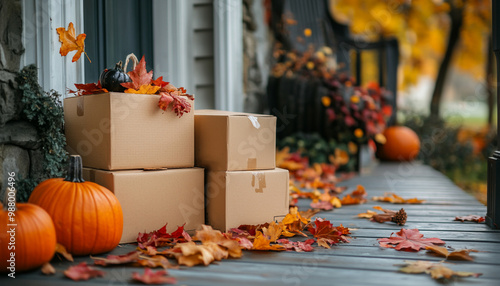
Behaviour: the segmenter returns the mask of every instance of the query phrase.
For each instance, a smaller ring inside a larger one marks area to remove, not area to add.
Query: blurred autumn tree
[[[487,87],[489,111],[489,123],[492,123],[493,103],[492,83],[493,77],[493,58],[491,48],[488,47],[491,23],[491,0],[338,0],[331,0],[332,15],[337,21],[348,24],[353,34],[365,40],[377,40],[381,38],[395,37],[399,40],[401,53],[400,64],[400,88],[403,89],[416,83],[421,75],[428,75],[436,78],[430,105],[430,117],[438,117],[446,77],[452,63],[452,55],[460,55],[455,57],[453,63],[458,68],[469,73],[476,79],[483,79]]]

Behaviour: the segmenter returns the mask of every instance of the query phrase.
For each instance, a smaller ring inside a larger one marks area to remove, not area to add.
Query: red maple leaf
[[[140,61],[137,65],[134,70],[130,71],[128,74],[130,76],[131,82],[121,83],[122,86],[126,88],[134,89],[135,90],[139,90],[142,85],[150,85],[153,81],[152,79],[153,75],[153,71],[147,72],[146,67],[145,57],[143,56]]]
[[[94,264],[97,265],[104,266],[111,265],[126,264],[134,262],[138,260],[139,260],[140,251],[133,251],[123,255],[109,255],[105,258],[97,257],[90,257],[94,260]]]
[[[69,93],[73,93],[77,95],[77,96],[93,94],[102,93],[106,93],[109,91],[106,89],[102,88],[102,87],[99,81],[97,84],[93,83],[83,84],[74,84],[77,89],[76,91],[72,90],[69,90]]]
[[[187,242],[192,240],[190,236],[184,229],[184,225],[178,227],[177,230],[169,234],[166,230],[167,223],[163,227],[158,230],[147,233],[139,233],[137,239],[138,244],[139,242],[139,248],[145,249],[149,246],[159,247],[161,246],[168,245],[173,243],[182,242]]]
[[[325,238],[331,240],[335,243],[342,242],[349,242],[347,238],[350,233],[348,228],[346,228],[341,225],[335,228],[330,221],[321,218],[317,218],[314,222],[315,226],[309,226],[308,231],[316,238]]]
[[[315,243],[315,239],[308,239],[305,241],[300,241],[294,242],[287,239],[281,239],[277,240],[277,242],[285,247],[287,251],[289,251],[293,250],[297,252],[309,252],[314,250],[314,249],[311,244]]]
[[[152,84],[158,86],[162,88],[169,85],[169,82],[164,82],[163,80],[163,76],[161,76],[155,80],[152,81]]]
[[[175,284],[177,283],[177,279],[173,277],[167,276],[168,274],[169,273],[165,270],[160,270],[155,272],[150,269],[151,268],[146,268],[144,272],[142,275],[136,272],[135,271],[132,275],[132,279],[136,281],[141,282],[145,284]]]
[[[389,238],[378,238],[380,246],[388,248],[393,248],[397,250],[410,251],[418,251],[424,249],[428,246],[437,245],[443,245],[446,243],[438,238],[423,238],[424,235],[420,233],[418,229],[401,229],[400,231],[395,233],[397,235],[393,236],[393,232]]]
[[[93,268],[88,266],[86,262],[83,262],[79,264],[78,265],[69,267],[68,269],[64,271],[64,275],[69,278],[75,281],[83,280],[87,280],[91,278],[98,277],[102,277],[104,276],[104,272]]]
[[[467,216],[459,216],[455,217],[455,221],[462,221],[460,222],[469,221],[479,223],[481,223],[485,221],[485,218],[481,216],[477,215],[469,215]]]

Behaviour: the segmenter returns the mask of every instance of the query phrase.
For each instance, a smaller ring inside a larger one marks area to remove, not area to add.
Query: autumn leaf
[[[67,252],[66,248],[62,245],[58,243],[56,245],[55,253],[59,255],[61,255],[67,260],[71,262],[75,261],[74,260],[71,254]]]
[[[368,209],[366,213],[359,213],[357,216],[360,218],[369,218],[369,219],[373,217],[373,216],[377,214],[377,212],[369,210]]]
[[[239,243],[239,244],[242,249],[245,249],[249,250],[253,248],[253,244],[248,238],[242,237],[238,237],[234,239]]]
[[[170,263],[167,258],[161,255],[154,255],[156,256],[148,257],[140,256],[140,259],[135,262],[134,265],[152,268],[161,267],[165,269],[171,268],[169,269],[176,269],[180,268],[176,265],[175,266]]]
[[[242,253],[240,245],[238,241],[230,236],[222,234],[219,230],[214,230],[211,226],[202,225],[202,230],[197,230],[196,233],[195,238],[201,241],[205,245],[209,245],[212,250],[219,252],[224,252],[226,253],[224,258],[230,257],[234,258],[238,258],[242,256]],[[220,249],[220,250],[211,245],[212,244],[217,245]]]
[[[136,66],[134,70],[128,72],[129,77],[130,75],[131,82],[121,83],[122,86],[128,89],[138,90],[144,85],[149,85],[152,83],[153,71],[147,72],[145,58],[144,55]]]
[[[349,242],[348,238],[350,233],[349,229],[342,226],[334,227],[330,221],[320,218],[316,218],[314,222],[314,226],[309,226],[308,231],[316,238],[323,238],[331,240],[334,243],[345,242]]]
[[[393,232],[389,238],[380,238],[378,239],[380,246],[388,248],[393,248],[399,251],[418,251],[424,249],[428,246],[437,245],[442,245],[446,243],[438,238],[423,238],[423,234],[420,233],[418,229],[401,229],[398,233],[397,231],[393,237]]]
[[[283,246],[278,244],[271,245],[270,243],[271,241],[264,236],[260,231],[257,231],[255,238],[253,242],[253,248],[250,250],[256,250],[277,251],[283,251],[287,249]]]
[[[265,236],[272,242],[276,242],[280,237],[282,233],[283,229],[283,227],[282,223],[278,224],[277,225],[274,221],[270,223],[268,227],[266,227],[262,228],[262,231]]]
[[[43,264],[41,268],[41,272],[45,275],[52,275],[56,273],[56,271],[54,267],[48,262],[47,262]]]
[[[334,241],[330,239],[324,238],[318,238],[317,241],[318,246],[321,246],[328,249],[332,248],[329,246],[335,243],[334,242]]]
[[[340,208],[342,205],[341,201],[340,201],[336,195],[331,195],[329,190],[324,190],[324,192],[316,198],[314,198],[310,205],[311,207],[312,208],[324,210],[330,210],[334,208]]]
[[[103,88],[102,87],[99,81],[97,84],[93,83],[85,84],[75,84],[76,89],[78,90],[73,90],[69,89],[68,92],[71,93],[76,94],[77,96],[94,94],[103,93],[107,93],[108,91],[107,89]]]
[[[324,210],[329,211],[327,210],[332,210],[334,207],[330,202],[326,201],[318,201],[316,202],[311,202],[310,207],[314,209]]]
[[[295,236],[297,233],[307,238],[307,235],[302,232],[307,225],[310,221],[310,218],[306,218],[302,216],[297,207],[292,207],[289,212],[281,222],[284,227],[282,233],[283,236],[290,237]]]
[[[479,223],[481,223],[485,221],[485,218],[481,216],[477,215],[469,215],[467,216],[459,216],[455,217],[455,221],[462,221],[460,222],[469,221]]]
[[[387,202],[395,204],[420,204],[426,201],[424,200],[420,200],[416,198],[406,199],[403,198],[393,193],[385,193],[383,197],[378,197],[376,196],[372,198],[372,200],[377,201]]]
[[[140,94],[156,94],[157,91],[160,90],[161,87],[152,85],[150,84],[143,84],[145,85],[141,85],[139,89],[137,90],[131,88],[127,89],[124,91],[125,93]]]
[[[478,250],[472,249],[466,249],[458,250],[450,252],[446,247],[432,246],[427,246],[425,249],[432,253],[441,257],[443,257],[450,260],[461,260],[472,261],[475,259],[468,254],[471,252],[478,252]]]
[[[140,274],[136,272],[135,271],[132,275],[132,279],[137,282],[141,282],[141,283],[150,285],[151,284],[175,284],[177,283],[177,279],[173,277],[168,276],[168,272],[165,270],[159,270],[155,272],[150,269],[151,268],[147,268],[144,270],[144,274]]]
[[[103,277],[105,273],[103,271],[94,269],[94,268],[88,266],[86,262],[81,262],[81,263],[75,266],[71,266],[66,270],[64,271],[64,275],[69,278],[75,281],[84,280],[88,280],[95,277]]]
[[[384,212],[382,213],[377,213],[373,211],[369,210],[366,213],[362,213],[358,214],[358,217],[371,219],[371,221],[373,221],[381,223],[390,221],[402,226],[406,223],[407,215],[403,208],[402,208],[398,211],[391,210],[387,209],[384,209],[379,206],[374,206],[373,208]]]
[[[367,194],[365,189],[362,185],[358,185],[356,189],[352,193],[347,195],[341,199],[341,204],[343,205],[362,204],[366,202],[366,198]]]
[[[167,223],[163,227],[158,230],[147,233],[139,233],[137,239],[138,244],[139,242],[139,248],[144,249],[148,246],[152,246],[157,247],[168,245],[179,242],[191,241],[191,238],[188,233],[184,231],[184,225],[178,227],[176,231],[172,232],[171,234],[166,231]]]
[[[73,57],[71,62],[76,62],[80,58],[82,51],[87,57],[90,63],[91,62],[86,53],[84,49],[85,46],[84,41],[87,35],[83,33],[76,36],[75,30],[74,26],[72,22],[70,22],[67,30],[63,27],[57,28],[56,30],[59,36],[59,40],[62,44],[60,48],[60,52],[61,56],[65,56],[71,51],[77,51]]]
[[[174,248],[181,251],[176,255],[177,261],[180,265],[185,265],[190,267],[201,264],[206,266],[213,262],[215,258],[210,249],[203,245],[198,245],[191,241],[191,242],[182,243],[178,243]]]
[[[427,261],[406,261],[402,268],[399,269],[400,272],[411,274],[418,274],[423,273],[430,274],[433,279],[449,279],[455,277],[479,277],[482,273],[464,272],[456,272],[444,266],[440,263],[435,263]]]
[[[161,76],[155,80],[152,81],[152,84],[156,86],[160,86],[158,87],[162,88],[169,85],[169,82],[164,82],[163,80],[163,76]]]
[[[306,252],[310,252],[314,250],[313,246],[311,245],[316,241],[313,239],[307,239],[306,241],[302,242],[303,241],[298,241],[294,242],[287,239],[279,239],[277,242],[285,247],[287,251]]]
[[[113,265],[128,264],[137,261],[139,258],[140,252],[138,251],[132,251],[128,253],[123,255],[109,255],[105,257],[107,258],[97,257],[90,257],[94,260],[94,264],[102,266]]]

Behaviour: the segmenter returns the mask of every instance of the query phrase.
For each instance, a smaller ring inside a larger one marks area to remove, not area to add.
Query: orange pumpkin
[[[68,174],[65,179],[61,178],[49,179],[39,184],[34,190],[30,197],[29,202],[39,205],[47,211],[54,221],[57,237],[57,241],[65,247],[69,253],[76,255],[82,255],[97,254],[110,251],[116,247],[120,241],[123,229],[123,215],[120,203],[112,192],[96,183],[84,181],[82,177],[82,162],[80,156],[71,156]]]
[[[418,155],[420,147],[420,141],[418,135],[411,129],[407,127],[403,126],[393,126],[386,129],[383,134],[386,139],[386,143],[380,146],[378,151],[378,155],[380,159],[391,161],[410,161],[416,158]]]
[[[4,201],[4,205],[0,204],[0,272],[20,272],[36,268],[51,260],[55,252],[56,244],[56,232],[51,218],[47,212],[40,207],[36,205],[28,203],[15,203],[15,194]],[[9,216],[10,211],[14,212],[14,216]],[[8,188],[6,192],[13,192]],[[13,220],[8,219],[13,218]]]

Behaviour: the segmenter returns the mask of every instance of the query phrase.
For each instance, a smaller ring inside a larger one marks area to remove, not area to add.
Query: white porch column
[[[57,27],[63,27],[67,28],[70,22],[73,22],[77,35],[84,32],[83,11],[83,0],[75,0],[71,1],[59,0],[22,0],[23,8],[23,43],[25,50],[20,68],[30,64],[36,64],[39,70],[39,81],[44,90],[48,90],[53,89],[66,96],[68,88],[74,89],[74,83],[84,83],[84,61],[88,60],[83,53],[81,57],[76,63],[71,62],[74,52],[70,52],[66,57],[62,57],[59,53],[60,46],[59,37],[56,31]]]

